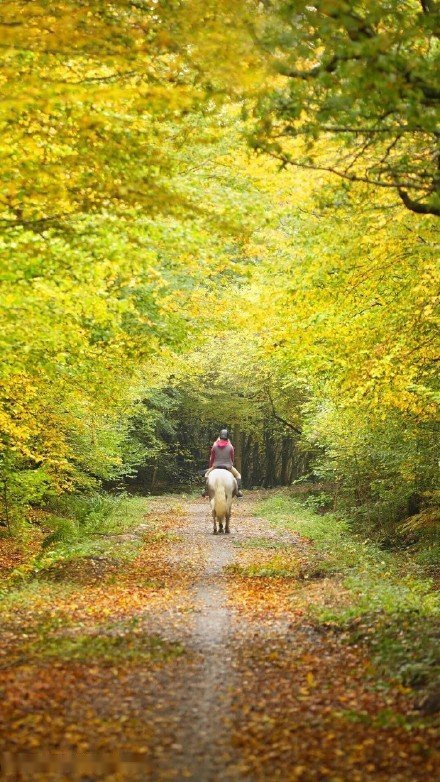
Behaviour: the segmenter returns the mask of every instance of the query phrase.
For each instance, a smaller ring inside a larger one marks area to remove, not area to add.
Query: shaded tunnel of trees
[[[208,467],[211,445],[218,436],[221,428],[227,427],[235,450],[235,465],[241,473],[244,488],[262,487],[269,488],[288,485],[310,472],[311,452],[300,445],[298,433],[291,431],[278,420],[269,406],[258,407],[258,418],[246,427],[233,421],[234,405],[231,401],[231,413],[228,419],[227,410],[218,412],[218,406],[213,403],[210,409],[203,411],[197,410],[191,398],[171,388],[161,391],[156,400],[148,399],[148,407],[151,415],[152,404],[157,406],[151,428],[145,428],[145,422],[140,418],[133,421],[134,434],[148,451],[145,460],[126,481],[126,486],[137,491],[156,493],[170,489],[203,485],[202,472]]]

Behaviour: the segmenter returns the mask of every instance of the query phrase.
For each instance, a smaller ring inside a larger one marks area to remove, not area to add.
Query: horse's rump
[[[214,496],[211,500],[211,506],[212,510],[216,515],[219,522],[225,518],[228,508],[226,491],[224,485],[218,483],[215,488]]]
[[[216,468],[208,475],[208,492],[211,502],[214,524],[214,532],[216,532],[216,526],[218,522],[221,532],[225,522],[225,531],[229,533],[229,520],[231,513],[232,499],[233,495],[237,488],[237,484],[235,479],[231,472],[227,470]]]

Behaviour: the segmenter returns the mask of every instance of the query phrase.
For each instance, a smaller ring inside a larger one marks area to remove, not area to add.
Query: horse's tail
[[[214,503],[214,510],[217,518],[219,522],[222,522],[226,515],[227,509],[227,502],[225,486],[222,484],[217,484],[215,488]]]

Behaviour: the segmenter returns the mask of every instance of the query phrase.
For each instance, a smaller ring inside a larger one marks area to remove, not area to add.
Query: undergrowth
[[[314,603],[309,609],[313,621],[341,633],[348,643],[366,642],[370,648],[373,659],[384,680],[394,679],[408,687],[434,693],[440,686],[440,659],[439,648],[440,626],[440,597],[432,578],[433,546],[399,551],[384,551],[376,542],[353,533],[347,520],[332,514],[318,515],[297,501],[284,495],[275,495],[261,502],[258,512],[278,527],[296,532],[313,543],[311,555],[321,558],[323,572],[328,576],[336,575],[349,595],[348,602],[328,604],[328,595],[325,606]]]
[[[115,558],[119,561],[127,561],[135,556],[141,544],[141,539],[134,535],[132,539],[122,540],[121,536],[128,533],[139,525],[145,512],[146,503],[144,498],[125,495],[94,494],[87,496],[67,496],[54,500],[48,508],[43,520],[43,537],[38,551],[21,565],[13,570],[9,576],[8,581],[13,582],[25,581],[35,576],[42,576],[56,566],[76,560]]]
[[[127,623],[115,623],[96,625],[92,634],[74,628],[69,632],[64,631],[46,634],[39,633],[37,637],[28,644],[22,647],[22,654],[29,658],[61,660],[75,660],[81,662],[99,662],[103,664],[113,664],[119,661],[125,664],[131,662],[165,661],[181,655],[184,650],[181,644],[166,640],[157,635],[146,634],[141,628],[137,628],[135,621],[131,620]]]

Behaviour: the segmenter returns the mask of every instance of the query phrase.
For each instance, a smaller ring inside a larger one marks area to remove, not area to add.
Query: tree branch
[[[397,190],[400,197],[405,206],[411,211],[418,214],[430,215],[440,216],[440,208],[433,205],[426,204],[416,201],[410,197],[408,193],[404,190],[398,186]]]
[[[120,80],[138,75],[141,76],[149,75],[144,72],[136,70],[129,70],[124,72],[118,72],[103,76],[93,76],[85,77],[82,79],[73,80],[65,79],[54,79],[56,80],[48,79],[47,81],[51,83],[58,84],[77,85],[91,83],[103,83]]]
[[[301,429],[285,419],[276,412],[275,406],[269,389],[266,387],[266,393],[269,400],[272,411],[272,414],[274,418],[285,426],[293,431],[300,436],[302,434]]]
[[[298,70],[289,68],[280,62],[277,67],[278,72],[282,75],[293,78],[298,78],[306,80],[317,77],[323,72],[331,73],[335,71],[340,58],[335,55],[326,64],[322,63],[313,67],[307,71]]]
[[[438,9],[436,0],[420,0],[424,14],[434,14],[438,12]]]
[[[326,132],[345,133],[360,135],[365,135],[384,134],[395,133],[400,136],[406,133],[412,133],[419,132],[426,133],[426,130],[422,128],[412,127],[401,125],[396,125],[392,127],[385,127],[381,128],[373,127],[362,127],[322,125],[321,129]],[[440,132],[433,131],[434,136],[440,134]]]
[[[42,228],[46,225],[56,221],[75,216],[75,213],[72,212],[68,213],[60,213],[49,217],[45,217],[27,220],[19,218],[15,220],[0,220],[0,230],[2,229],[7,230],[19,227],[28,228],[32,230],[38,227]]]
[[[398,185],[390,181],[386,182],[382,180],[373,179],[366,176],[362,176],[351,173],[346,173],[337,169],[332,166],[323,166],[311,163],[310,164],[296,161],[285,155],[277,153],[269,149],[264,149],[263,145],[261,149],[275,159],[281,161],[284,167],[291,165],[309,170],[324,171],[331,173],[351,182],[359,182],[388,189],[397,189]],[[412,184],[408,182],[401,186],[417,190],[421,189],[416,184]]]

